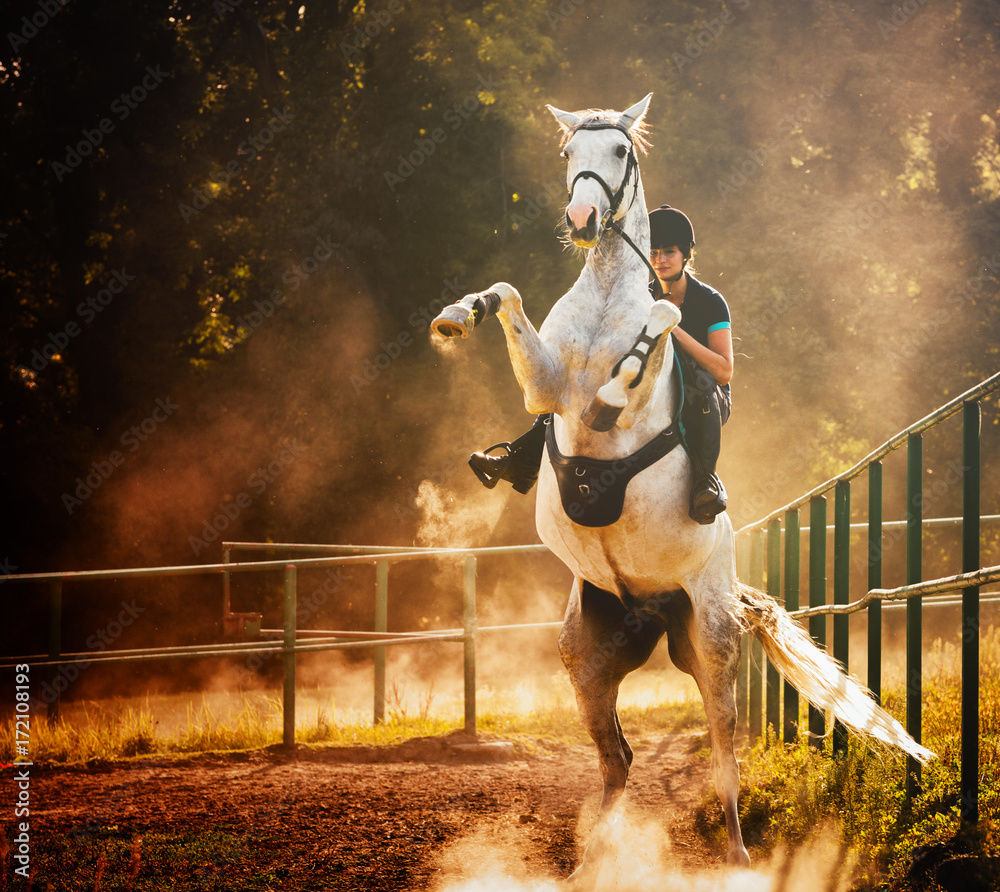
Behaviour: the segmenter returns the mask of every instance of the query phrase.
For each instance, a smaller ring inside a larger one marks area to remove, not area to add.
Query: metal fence
[[[145,661],[263,655],[280,655],[283,665],[282,706],[283,744],[295,743],[295,671],[297,654],[370,647],[375,653],[374,721],[385,719],[385,660],[387,647],[445,641],[462,642],[464,666],[464,728],[474,734],[476,729],[476,639],[479,632],[486,632],[560,627],[561,622],[551,622],[479,627],[477,621],[476,586],[478,558],[549,552],[543,545],[472,548],[402,548],[371,546],[250,543],[224,543],[224,561],[218,564],[8,575],[3,582],[47,585],[49,606],[48,653],[0,658],[0,668],[10,668],[20,663],[56,670],[64,666]],[[263,640],[258,641],[63,653],[62,648],[62,610],[65,583],[214,574],[223,577],[223,614],[236,615],[230,609],[230,578],[233,573],[278,572],[284,573],[283,622],[281,630],[260,629]],[[389,567],[395,563],[434,559],[461,560],[463,567],[463,628],[419,632],[387,632]],[[296,629],[299,569],[368,565],[375,567],[375,629],[371,631],[314,631],[301,633]],[[231,561],[232,553],[251,549],[282,551],[294,556],[279,560]],[[56,699],[49,705],[49,716],[59,716],[59,685],[55,686]],[[266,640],[275,632],[279,640]]]
[[[48,653],[0,659],[0,669],[22,663],[53,668],[81,664],[279,654],[283,663],[283,742],[290,746],[295,741],[295,671],[297,654],[364,647],[375,649],[374,720],[384,720],[386,647],[442,641],[463,642],[465,729],[476,732],[476,640],[478,632],[559,627],[559,622],[478,627],[476,608],[477,560],[482,557],[547,552],[543,545],[478,548],[409,548],[224,542],[223,561],[219,564],[9,575],[4,582],[44,584],[48,587],[49,613]],[[868,617],[869,687],[877,698],[881,696],[881,601],[905,599],[907,614],[906,728],[915,739],[921,739],[920,701],[922,688],[921,637],[923,596],[933,593],[962,591],[962,816],[968,821],[978,821],[978,701],[980,585],[1000,579],[1000,567],[980,567],[981,520],[980,501],[982,397],[1000,388],[998,373],[893,437],[853,467],[791,503],[736,532],[739,576],[781,600],[790,614],[809,620],[811,634],[825,647],[825,614],[833,614],[833,657],[848,665],[849,614],[865,609]],[[230,580],[233,573],[283,572],[283,628],[261,631],[261,641],[74,653],[62,653],[62,591],[66,582],[215,574],[223,578],[223,618],[246,620],[249,615],[232,613]],[[922,580],[921,546],[924,529],[941,521],[922,518],[922,434],[961,411],[963,420],[962,574],[939,580]],[[396,563],[427,559],[463,561],[463,628],[412,633],[387,631],[389,568]],[[371,564],[376,570],[374,631],[316,631],[300,634],[296,627],[299,569]],[[741,715],[746,715],[751,738],[760,736],[765,721],[789,739],[798,734],[799,694],[769,666],[765,669],[761,647],[755,640],[745,651],[737,689]],[[882,536],[894,524],[882,520],[882,458],[907,445],[907,514],[906,521],[907,585],[891,590],[882,590]],[[868,532],[868,595],[849,604],[850,533],[861,525]],[[868,478],[868,521],[860,525],[850,523],[850,482],[865,472]],[[828,491],[835,490],[833,537],[833,605],[827,605],[827,498]],[[800,610],[800,534],[808,530],[808,609]],[[266,548],[287,554],[280,560],[233,561],[235,553]],[[825,716],[810,706],[808,728],[819,739],[825,735]],[[920,763],[908,761],[907,788],[911,795],[919,781]],[[833,727],[834,751],[847,745],[843,727]],[[800,509],[809,505],[809,528],[800,529]],[[58,698],[50,706],[50,714],[58,715]]]
[[[832,656],[846,666],[849,658],[849,615],[865,609],[868,622],[868,686],[876,698],[881,698],[882,600],[906,600],[906,729],[918,742],[921,737],[922,654],[921,644],[923,596],[932,593],[961,591],[962,690],[961,808],[964,821],[978,822],[979,668],[980,585],[1000,579],[1000,567],[982,568],[980,554],[981,511],[980,502],[982,398],[1000,388],[999,373],[977,385],[887,441],[854,466],[787,505],[737,531],[737,552],[741,578],[777,598],[793,616],[809,620],[811,635],[825,647],[826,614],[833,614]],[[925,529],[935,521],[923,519],[923,434],[960,412],[962,416],[962,540],[962,574],[938,580],[923,580],[921,548]],[[759,643],[754,641],[745,650],[738,688],[740,712],[746,715],[751,738],[759,737],[768,725],[789,741],[798,734],[799,694],[765,662]],[[883,522],[882,458],[905,445],[907,457],[906,535],[906,586],[882,590],[883,532],[892,525]],[[850,603],[850,535],[859,525],[867,530],[868,594]],[[808,608],[800,611],[800,509],[809,508],[808,545]],[[863,525],[851,524],[851,480],[867,473],[868,491],[868,520]],[[833,604],[827,604],[827,493],[834,490],[833,557]],[[810,706],[807,727],[816,742],[825,737],[825,715]],[[912,797],[920,782],[920,763],[907,759],[907,794]],[[832,730],[834,752],[846,748],[846,730],[837,723]]]

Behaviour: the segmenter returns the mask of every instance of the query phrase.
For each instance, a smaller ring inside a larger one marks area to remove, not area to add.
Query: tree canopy
[[[501,279],[517,285],[538,324],[581,267],[556,234],[566,187],[547,102],[566,109],[627,107],[650,91],[652,152],[641,163],[647,200],[682,207],[695,222],[699,275],[726,294],[733,311],[737,354],[733,419],[725,430],[722,470],[737,523],[747,522],[829,476],[931,409],[996,371],[1000,321],[1000,153],[997,140],[1000,12],[989,0],[852,4],[842,0],[594,3],[589,0],[311,2],[148,0],[14,0],[6,4],[0,54],[0,109],[7,123],[0,153],[0,311],[3,315],[2,473],[9,526],[0,556],[19,571],[217,560],[219,538],[410,543],[433,535],[524,542],[533,499],[507,500],[481,490],[464,465],[468,452],[517,435],[529,424],[496,327],[447,355],[431,349],[427,324],[443,304]]]

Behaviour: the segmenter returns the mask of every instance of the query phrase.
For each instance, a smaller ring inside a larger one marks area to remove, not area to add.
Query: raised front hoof
[[[472,308],[462,303],[458,302],[444,308],[431,324],[431,330],[435,333],[449,339],[458,337],[467,338],[473,330],[475,323],[475,315]]]
[[[610,406],[598,397],[595,397],[581,415],[581,419],[586,426],[597,432],[607,432],[614,428],[624,408],[620,407]]]

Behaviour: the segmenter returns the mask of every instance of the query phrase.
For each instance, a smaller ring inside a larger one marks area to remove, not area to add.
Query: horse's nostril
[[[593,208],[588,218],[588,227],[596,226],[596,208]]]
[[[568,210],[565,214],[565,220],[568,227],[572,230],[574,227],[573,223],[571,219]]]

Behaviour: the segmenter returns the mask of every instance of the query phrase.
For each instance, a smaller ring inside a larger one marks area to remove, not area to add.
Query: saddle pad
[[[559,451],[555,441],[554,426],[550,423],[545,431],[549,457],[555,473],[563,507],[568,517],[579,525],[587,527],[603,527],[614,523],[621,517],[627,485],[633,477],[672,451],[682,441],[673,424],[631,455],[610,461],[579,456],[565,456]]]

